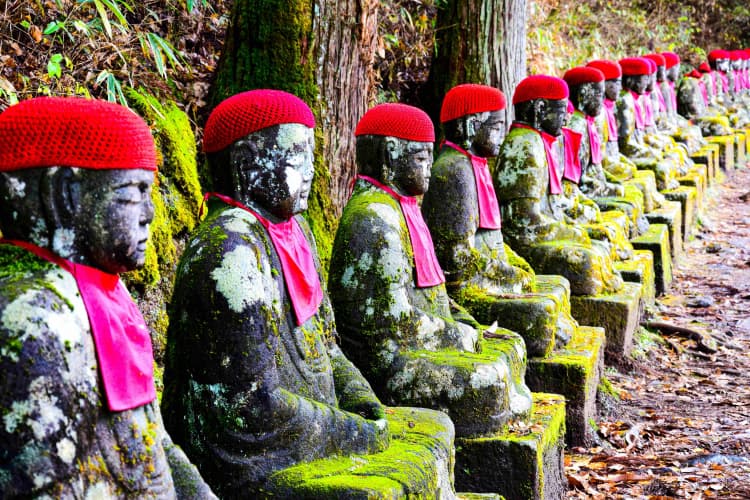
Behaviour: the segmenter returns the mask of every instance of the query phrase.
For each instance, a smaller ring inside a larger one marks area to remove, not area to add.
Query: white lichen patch
[[[226,299],[231,310],[240,313],[253,303],[263,302],[271,306],[274,302],[279,303],[279,293],[272,277],[270,266],[266,260],[259,262],[251,248],[241,246],[223,255],[221,266],[212,271],[211,276],[216,283],[216,288]]]
[[[395,210],[392,206],[381,203],[372,203],[367,207],[372,211],[389,226],[390,226],[397,231],[401,223],[401,214]],[[377,228],[373,228],[374,231]]]
[[[99,482],[89,487],[86,493],[85,500],[100,500],[107,499],[115,497],[115,496],[106,483],[102,482]]]
[[[72,254],[76,236],[75,232],[71,229],[65,228],[57,228],[54,232],[52,242],[52,249],[55,254],[65,258]]]
[[[226,211],[222,217],[221,224],[224,229],[231,232],[240,233],[246,232],[250,225],[259,224],[259,221],[253,216],[241,209],[236,208],[231,210]],[[200,240],[195,240],[196,244]]]
[[[276,143],[280,149],[289,149],[298,144],[306,143],[312,140],[313,130],[304,125],[295,123],[281,124],[276,137]]]
[[[68,464],[72,464],[76,454],[76,449],[75,445],[71,439],[64,438],[56,444],[57,452],[58,455],[64,463]]]
[[[11,175],[4,174],[8,182],[7,184],[9,188],[10,195],[15,198],[25,198],[25,191],[26,183]]]
[[[58,398],[54,395],[56,382],[44,377],[38,377],[32,381],[29,387],[30,399],[23,401],[14,401],[11,405],[10,411],[3,417],[6,432],[10,434],[14,433],[20,424],[28,426],[32,431],[36,440],[41,441],[58,431],[62,427],[67,426],[68,422],[61,409],[57,406]]]
[[[358,287],[359,283],[354,277],[354,267],[350,266],[347,266],[342,274],[341,280],[341,284],[347,289],[353,289]]]
[[[477,345],[478,337],[478,331],[474,328],[469,325],[460,322],[456,323],[461,335],[460,340],[460,344],[463,350],[467,352],[475,352],[475,346]]]
[[[435,335],[445,329],[445,321],[438,317],[432,317],[421,313],[417,321],[417,338],[422,346],[423,349],[430,350],[435,350],[439,348],[440,344],[439,335]]]
[[[490,364],[477,364],[470,378],[470,386],[474,389],[481,389],[487,387],[498,385],[499,382],[504,382],[507,380],[509,373],[508,367],[502,362],[497,362]]]
[[[30,401],[14,401],[11,405],[10,411],[3,417],[4,426],[7,433],[10,434],[14,433],[18,426],[31,412],[32,406]]]
[[[388,314],[393,318],[398,319],[404,316],[409,316],[414,312],[406,289],[405,287],[399,286],[391,289],[390,296],[392,300],[389,306]]]

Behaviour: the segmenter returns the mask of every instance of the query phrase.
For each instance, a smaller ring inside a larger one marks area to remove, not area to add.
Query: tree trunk
[[[372,67],[377,38],[377,0],[236,0],[233,6],[230,26],[209,101],[213,107],[224,99],[239,92],[256,88],[273,88],[288,91],[305,100],[312,108],[317,119],[315,177],[306,216],[316,236],[319,252],[326,270],[338,218],[349,195],[349,186],[354,174],[354,128],[372,100],[374,92]]]
[[[502,89],[509,102],[517,84],[526,74],[526,0],[449,0],[445,6],[438,11],[436,42],[436,56],[432,64],[429,78],[424,91],[422,101],[431,117],[437,124],[443,96],[451,88],[462,83],[481,83]],[[508,106],[507,114],[508,124],[512,119],[512,106]]]

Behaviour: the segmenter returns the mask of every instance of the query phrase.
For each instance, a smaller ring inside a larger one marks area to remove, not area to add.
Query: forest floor
[[[574,448],[566,452],[566,473],[571,487],[567,498],[619,499],[642,498],[656,500],[672,498],[689,499],[716,498],[750,499],[750,169],[736,170],[719,185],[709,190],[708,202],[700,216],[700,227],[677,264],[669,294],[659,298],[650,320],[686,328],[697,333],[667,334],[662,327],[656,335],[643,329],[638,336],[634,359],[624,362],[617,369],[607,368],[605,374],[618,397],[605,396],[597,423],[600,444],[592,449]]]

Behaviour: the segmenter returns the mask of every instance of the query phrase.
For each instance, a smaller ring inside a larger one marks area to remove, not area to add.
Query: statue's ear
[[[50,227],[71,227],[74,216],[80,204],[82,187],[80,177],[72,167],[55,167],[49,169],[43,174],[41,182],[41,199],[46,218]]]
[[[402,153],[400,142],[397,138],[387,136],[382,139],[384,155],[385,156],[383,164],[382,181],[387,183],[392,180],[394,174],[394,170]]]

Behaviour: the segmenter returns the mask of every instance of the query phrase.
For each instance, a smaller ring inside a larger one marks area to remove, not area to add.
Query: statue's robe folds
[[[0,403],[3,409],[3,423],[0,427],[0,498],[43,498],[215,498],[194,467],[165,431],[158,404],[155,400],[142,406],[119,412],[108,411],[99,373],[96,350],[86,310],[74,277],[63,269],[13,245],[0,244],[0,346]]]
[[[372,383],[377,394],[388,404],[405,404],[442,410],[449,414],[455,425],[457,436],[481,435],[502,429],[511,419],[527,417],[531,407],[531,394],[524,382],[526,361],[523,340],[516,334],[507,330],[503,340],[480,337],[476,320],[450,300],[443,284],[422,288],[416,286],[412,245],[400,204],[387,192],[363,180],[358,180],[351,198],[343,211],[333,248],[329,283],[343,349]]]
[[[298,327],[278,255],[266,230],[254,215],[243,209],[209,201],[210,213],[196,230],[178,265],[174,292],[169,308],[170,318],[163,404],[166,426],[220,496],[249,498],[263,490],[266,479],[274,472],[297,463],[335,455],[366,454],[384,450],[389,442],[383,423],[363,418],[355,411],[381,420],[385,412],[366,380],[344,356],[335,341],[336,333],[333,313],[326,292],[316,313]],[[318,275],[320,270],[314,239],[304,218],[296,218],[310,246]]]
[[[549,190],[549,167],[542,139],[535,131],[524,128],[512,128],[502,145],[493,176],[495,189],[502,212],[503,233],[509,245],[530,263],[534,270],[541,273],[562,275],[570,281],[572,295],[591,295],[618,291],[623,285],[620,275],[613,269],[609,251],[593,246],[585,229],[571,226],[565,223],[564,207]]]

